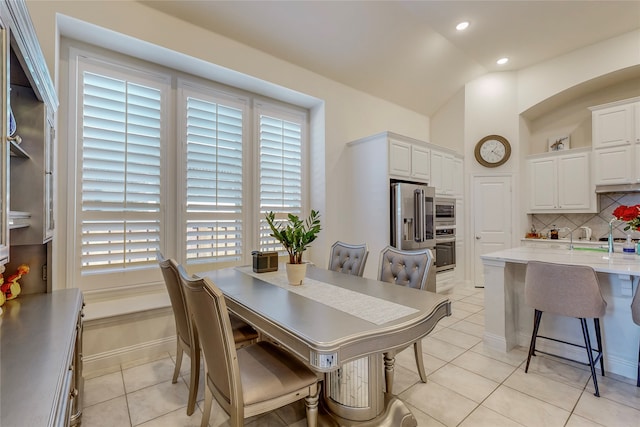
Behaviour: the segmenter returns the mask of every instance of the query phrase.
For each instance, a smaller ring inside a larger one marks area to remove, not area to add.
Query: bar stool
[[[633,299],[631,305],[632,318],[635,323],[640,326],[640,288],[637,288]],[[640,387],[640,343],[639,345],[638,357],[637,380],[637,387]]]
[[[601,294],[598,278],[593,268],[586,266],[575,266],[533,261],[527,263],[525,282],[525,304],[534,308],[534,326],[525,371],[528,372],[531,356],[535,355],[537,337],[586,349],[589,364],[564,357],[538,350],[539,352],[590,366],[593,381],[595,389],[595,396],[599,396],[595,367],[599,361],[603,377],[605,374],[604,369],[600,325],[599,318],[605,314],[607,304]],[[585,346],[537,334],[543,312],[547,312],[580,319]],[[597,348],[592,348],[586,318],[593,318],[597,342]],[[597,355],[594,359],[594,351]]]

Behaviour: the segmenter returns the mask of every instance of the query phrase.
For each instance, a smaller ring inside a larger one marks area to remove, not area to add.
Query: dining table
[[[262,337],[278,344],[305,362],[324,381],[318,424],[322,426],[391,426],[414,427],[418,423],[409,409],[397,396],[385,391],[385,377],[394,371],[394,353],[408,347],[431,332],[439,320],[451,314],[451,303],[448,297],[434,293],[324,269],[310,264],[302,285],[289,285],[283,263],[276,272],[256,273],[251,266],[232,267],[198,273],[198,277],[208,277],[222,290],[229,310],[257,329]]]

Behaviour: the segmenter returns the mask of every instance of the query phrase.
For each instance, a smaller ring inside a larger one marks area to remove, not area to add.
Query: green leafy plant
[[[292,214],[288,214],[288,221],[279,222],[275,217],[275,213],[271,211],[266,214],[266,220],[272,232],[270,235],[280,242],[287,251],[289,255],[289,262],[292,264],[302,264],[302,254],[312,242],[316,239],[318,234],[321,230],[320,219],[320,215],[318,211],[312,210],[307,219],[303,221],[296,215]]]

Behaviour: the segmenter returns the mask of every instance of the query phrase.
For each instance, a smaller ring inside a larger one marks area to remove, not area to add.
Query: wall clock
[[[496,167],[502,165],[509,159],[511,152],[511,147],[506,138],[498,135],[488,135],[476,143],[474,154],[477,161],[482,165],[486,167]]]

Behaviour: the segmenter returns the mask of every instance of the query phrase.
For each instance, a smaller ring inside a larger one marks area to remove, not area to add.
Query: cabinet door
[[[47,110],[47,115],[44,145],[44,159],[45,163],[44,174],[44,217],[43,242],[47,242],[53,237],[54,225],[54,196],[53,192],[54,186],[54,150],[53,146],[55,137],[55,129],[53,115]]]
[[[529,206],[530,210],[548,210],[557,208],[557,170],[555,157],[547,159],[536,159],[528,161],[530,194],[530,201]]]
[[[433,150],[431,152],[431,186],[435,187],[436,193],[438,195],[453,195],[454,191],[454,184],[456,172],[454,162],[454,156],[449,154]]]
[[[558,208],[563,209],[588,209],[592,207],[592,199],[595,199],[595,192],[591,185],[591,181],[589,159],[589,153],[579,153],[581,154],[570,155],[559,157],[557,165],[558,175]]]
[[[457,199],[462,199],[464,196],[464,179],[463,160],[454,156],[453,163],[453,196]]]
[[[389,174],[404,177],[411,177],[411,154],[412,145],[408,143],[394,140],[389,140]]]
[[[622,145],[627,145],[632,142],[633,132],[634,108],[634,104],[626,104],[597,110],[592,112],[593,128],[593,147],[596,148],[610,147]]]
[[[417,180],[428,182],[430,180],[431,170],[430,163],[431,159],[430,155],[430,151],[428,148],[415,145],[412,144],[411,154],[412,152],[411,161],[411,177]]]
[[[435,187],[436,194],[442,194],[443,186],[442,177],[443,173],[444,161],[444,154],[435,150],[431,150],[431,175],[430,186]]]
[[[595,175],[595,185],[620,184],[624,184],[634,182],[634,165],[633,146],[629,145],[627,146],[620,146],[593,150]]]

